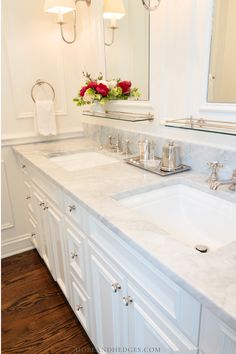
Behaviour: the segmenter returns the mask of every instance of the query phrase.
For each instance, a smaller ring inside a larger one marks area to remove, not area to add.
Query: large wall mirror
[[[236,103],[236,0],[215,0],[215,4],[213,22],[210,63],[209,69],[208,92],[208,102],[215,103]]]
[[[123,80],[128,80],[132,82],[133,86],[138,87],[141,93],[140,100],[149,100],[149,53],[150,31],[150,13],[146,11],[141,1],[133,0],[123,0],[124,10],[124,16],[114,22],[109,19],[104,19],[104,43],[105,53],[106,75],[106,79],[120,78]],[[110,27],[118,27],[114,29]]]

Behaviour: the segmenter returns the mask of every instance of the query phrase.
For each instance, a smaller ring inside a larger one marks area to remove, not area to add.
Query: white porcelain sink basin
[[[50,157],[50,161],[51,161],[64,169],[68,171],[73,171],[100,166],[116,162],[118,160],[98,152],[85,151],[74,153],[73,153],[54,157]]]
[[[210,250],[214,250],[236,240],[236,204],[199,190],[182,184],[176,184],[151,191],[130,196],[119,200],[122,205],[133,209],[149,220],[155,223],[160,227],[169,233],[171,237],[191,247],[201,244],[208,246]]]

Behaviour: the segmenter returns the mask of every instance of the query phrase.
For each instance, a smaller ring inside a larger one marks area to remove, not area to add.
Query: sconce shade
[[[124,5],[123,0],[104,0],[103,17],[106,19],[121,19],[125,14],[125,9]]]
[[[45,0],[44,7],[44,11],[46,12],[59,14],[63,14],[74,11],[76,9],[75,2],[74,0]]]

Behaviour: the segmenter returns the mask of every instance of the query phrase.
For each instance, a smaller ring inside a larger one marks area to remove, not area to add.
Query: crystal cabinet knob
[[[125,306],[129,306],[129,304],[133,303],[133,299],[129,296],[125,297],[123,297],[123,301],[125,305]]]
[[[112,289],[115,294],[118,290],[122,289],[121,288],[121,285],[118,283],[113,283],[112,285]]]
[[[71,258],[74,259],[79,255],[75,252],[71,252]]]
[[[79,305],[76,305],[76,311],[78,312],[83,309],[83,307],[80,303]]]
[[[76,206],[74,205],[70,205],[68,206],[69,212],[75,211],[73,210],[76,210]]]

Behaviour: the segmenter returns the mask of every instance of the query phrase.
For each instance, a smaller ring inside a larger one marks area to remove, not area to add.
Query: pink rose
[[[103,97],[106,97],[108,94],[110,90],[109,89],[107,86],[101,83],[98,85],[97,85],[96,89],[97,93],[101,94]]]
[[[83,97],[85,93],[88,88],[88,86],[85,86],[81,88],[80,92],[80,96]]]
[[[119,82],[117,86],[121,88],[122,89],[122,93],[125,94],[130,94],[131,88],[132,83],[129,81],[122,81],[120,82]]]

